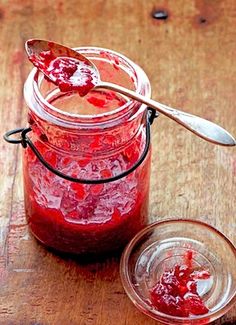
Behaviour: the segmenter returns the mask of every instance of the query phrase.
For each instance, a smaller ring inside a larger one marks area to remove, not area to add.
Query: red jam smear
[[[43,51],[36,55],[32,55],[29,57],[30,61],[44,73],[54,84],[58,86],[61,92],[77,91],[80,96],[85,96],[97,83],[98,77],[93,68],[85,61],[81,61],[74,58],[68,57],[57,57],[54,55],[53,50]]]
[[[86,98],[87,101],[94,106],[100,108],[104,108],[102,109],[109,107],[109,106],[111,102],[115,102],[116,103],[116,107],[120,107],[126,104],[127,102],[122,98],[118,96],[117,95],[115,92],[109,91],[99,91],[99,93],[94,93],[94,96],[92,90],[90,97],[89,94]]]
[[[172,268],[164,271],[156,285],[150,290],[150,295],[151,301],[154,307],[159,311],[166,314],[174,316],[183,317],[189,317],[193,315],[201,315],[206,314],[210,311],[204,304],[203,300],[199,295],[197,289],[197,282],[204,279],[205,280],[210,278],[210,273],[206,270],[193,270],[191,263],[186,263],[182,265],[176,265]]]

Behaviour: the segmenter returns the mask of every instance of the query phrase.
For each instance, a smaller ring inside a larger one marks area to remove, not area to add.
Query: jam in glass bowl
[[[207,224],[198,221],[177,219],[157,222],[147,227],[138,233],[128,245],[122,255],[120,269],[122,283],[127,294],[136,307],[144,313],[164,324],[208,324],[225,314],[232,306],[236,299],[236,250],[232,243],[220,232]]]

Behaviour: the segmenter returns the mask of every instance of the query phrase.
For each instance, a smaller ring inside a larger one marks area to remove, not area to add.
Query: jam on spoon
[[[48,48],[42,51],[28,51],[28,56],[33,65],[42,71],[46,77],[59,87],[62,93],[63,92],[77,91],[80,96],[85,96],[97,83],[97,75],[94,69],[82,56],[78,54],[78,57],[70,57],[70,52],[67,53],[58,51],[53,42],[48,42]],[[29,40],[27,43],[27,48],[30,49],[37,47],[39,41],[35,40]],[[69,56],[65,56],[66,53]]]

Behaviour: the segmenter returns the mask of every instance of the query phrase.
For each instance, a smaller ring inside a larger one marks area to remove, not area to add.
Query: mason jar
[[[144,105],[119,94],[103,89],[92,90],[85,97],[80,97],[77,92],[63,93],[38,70],[33,68],[26,81],[24,91],[25,100],[28,107],[28,128],[21,133],[24,138],[23,163],[25,208],[28,225],[33,235],[43,244],[58,251],[80,254],[102,254],[121,249],[135,234],[148,223],[148,214],[151,152],[150,143],[150,116],[154,114]],[[92,47],[75,49],[91,60],[97,67],[101,76],[101,80],[115,83],[133,90],[140,94],[150,97],[150,83],[144,71],[133,62],[124,56],[111,50]]]

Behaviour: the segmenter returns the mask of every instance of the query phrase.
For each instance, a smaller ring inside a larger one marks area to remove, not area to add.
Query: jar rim
[[[125,114],[130,112],[135,105],[136,101],[131,99],[121,106],[109,111],[102,113],[89,115],[89,114],[84,115],[80,114],[65,112],[51,104],[43,97],[39,88],[39,78],[41,74],[43,79],[43,75],[37,68],[33,68],[30,73],[26,81],[24,89],[24,95],[27,105],[38,115],[40,111],[44,117],[48,118],[54,123],[58,124],[59,120],[61,122],[72,124],[85,123],[91,124],[90,123],[94,124],[94,120],[102,120],[102,122],[106,122],[107,120],[116,119],[117,117],[124,116]],[[147,89],[145,91],[146,96],[150,97],[151,93],[151,88],[149,80],[146,74],[143,69],[131,60],[122,54],[112,50],[104,48],[96,47],[77,47],[73,50],[79,51],[83,54],[98,54],[104,51],[116,56],[120,58],[127,66],[131,68],[135,75],[136,79],[136,86],[133,81],[135,87],[134,91],[141,94],[143,90],[143,86],[147,85]],[[35,95],[36,105],[39,111],[32,104],[32,100],[31,95],[29,89]],[[139,103],[140,107],[138,111],[146,109],[146,105]],[[97,122],[100,123],[101,121]]]

